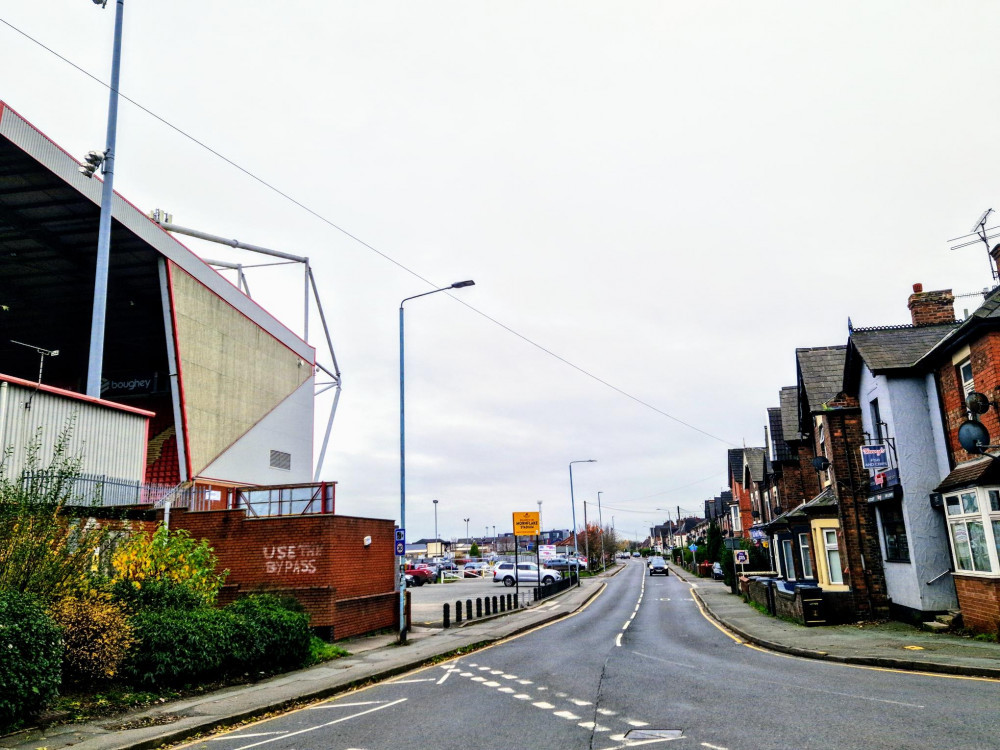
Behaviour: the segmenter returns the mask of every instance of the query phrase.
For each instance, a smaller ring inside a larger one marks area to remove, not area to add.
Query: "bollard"
[[[509,611],[513,609],[513,595],[509,594],[507,594],[507,610]]]
[[[501,594],[499,602],[499,611],[502,613],[506,611],[506,597]]]
[[[476,617],[479,618],[483,616],[482,602],[482,598],[476,598]]]
[[[455,608],[455,621],[456,625],[461,624],[462,620],[462,604],[460,600],[457,600]]]
[[[520,596],[515,596],[514,601],[514,609],[518,609],[520,606]]]
[[[537,588],[533,590],[533,601],[538,601],[539,599],[539,588],[538,590]]]
[[[492,612],[495,616],[498,612],[498,600],[497,596],[492,596]]]
[[[447,629],[450,627],[450,606],[447,602],[443,606],[443,627]]]
[[[472,600],[467,598],[466,603],[466,620],[472,620]]]
[[[486,616],[491,616],[491,604],[490,597],[485,597],[485,606],[484,611]]]

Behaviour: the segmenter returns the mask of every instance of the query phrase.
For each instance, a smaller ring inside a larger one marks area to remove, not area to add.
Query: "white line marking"
[[[425,678],[421,679],[417,679],[397,680],[391,681],[391,684],[408,684],[412,683],[433,682],[437,680],[434,678]]]
[[[524,679],[520,680],[517,680],[518,684],[525,685],[529,685],[534,683],[530,680]]]
[[[707,743],[702,742],[701,746],[708,748],[711,750],[728,750],[727,748],[714,745]]]
[[[226,736],[209,738],[209,741],[240,740],[254,737],[274,735],[284,734],[286,731],[275,731],[271,732],[266,732],[250,733],[237,736]]]
[[[477,668],[481,671],[488,671],[490,668],[487,666],[481,666]]]
[[[541,702],[536,702],[532,704],[532,705],[541,709],[545,709],[545,710],[549,709],[554,708],[554,705],[543,701],[539,701]]]
[[[596,713],[606,716],[613,716],[617,714],[617,712],[609,709],[603,708],[598,708]]]
[[[553,712],[553,715],[562,718],[575,721],[580,719],[581,717],[574,714],[568,711],[559,711]]]
[[[471,677],[471,681],[481,682],[485,682],[486,678],[478,676]]]
[[[647,722],[627,718],[624,719],[625,723],[637,728],[641,727],[648,726]]]
[[[462,677],[466,677],[466,678],[470,677],[474,674],[470,672],[461,672],[460,675]]]
[[[275,741],[278,739],[283,739],[324,728],[383,709],[388,708],[408,700],[407,698],[401,698],[393,702],[375,707],[352,715],[339,718],[326,723],[310,727],[290,733],[284,733],[279,737],[275,737],[239,747],[235,750],[245,750]]]
[[[366,701],[342,703],[334,703],[333,701],[308,707],[308,710],[313,710],[331,708],[353,707],[383,703],[385,701]]]
[[[443,684],[452,673],[449,669],[443,676],[442,676],[440,680],[438,680],[436,684],[439,685]]]
[[[482,686],[491,687],[499,687],[500,683],[493,681],[487,681],[482,683],[484,685]]]
[[[515,691],[514,689],[507,687],[500,687],[497,692],[500,692],[510,694],[514,693]]]
[[[616,638],[615,645],[616,643],[616,647],[621,647],[621,645],[622,633],[619,633]]]
[[[503,679],[512,680],[517,679],[516,675],[507,674],[503,674]]]
[[[502,675],[504,671],[500,670],[492,670],[491,669],[490,674],[495,675]]]
[[[531,698],[532,697],[526,694],[517,694],[513,696],[515,699],[524,700],[530,700]]]
[[[578,699],[575,699],[571,698],[570,701],[571,702],[578,706],[590,705],[590,703],[591,702]]]

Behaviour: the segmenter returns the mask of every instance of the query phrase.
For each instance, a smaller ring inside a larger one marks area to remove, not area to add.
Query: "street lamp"
[[[573,474],[572,465],[576,463],[592,462],[596,462],[595,458],[594,459],[578,460],[569,462],[569,469],[571,496],[572,519],[573,527],[574,549],[574,555],[578,586],[580,586],[579,571],[578,544],[578,532],[575,519],[575,502],[573,486]]]
[[[601,499],[602,491],[598,491],[599,521],[601,533],[601,549],[602,569],[602,573],[605,569],[605,558],[604,531],[601,509]]]
[[[539,510],[539,526],[540,534],[544,529],[542,522],[542,500],[538,500],[537,502]]]
[[[439,542],[438,527],[438,520],[437,513],[438,499],[433,499],[434,511],[434,519],[435,523],[434,528],[434,534],[435,542]]]
[[[399,364],[400,398],[400,528],[405,532],[405,410],[404,347],[404,305],[406,301],[443,291],[471,286],[475,283],[472,279],[453,283],[449,286],[433,290],[406,298],[401,301],[399,308]],[[399,643],[404,644],[406,640],[405,615],[405,581],[404,560],[401,556],[398,560],[399,568],[398,584],[399,588]],[[119,4],[123,1],[118,0]]]
[[[106,148],[101,161],[104,178],[101,201],[93,303],[86,394],[93,398],[100,398],[103,361],[110,253],[111,215],[113,194],[114,161],[115,157],[121,52],[121,46],[124,0],[116,0],[116,11],[107,128]],[[105,7],[107,0],[94,0],[95,4]],[[97,164],[88,159],[95,169]]]
[[[463,520],[465,521],[466,525],[467,532],[466,535],[466,540],[469,541],[469,524],[470,518],[464,518]]]

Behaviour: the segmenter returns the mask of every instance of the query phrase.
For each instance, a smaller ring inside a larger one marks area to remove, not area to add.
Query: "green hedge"
[[[136,640],[122,673],[132,683],[152,685],[183,685],[204,678],[217,678],[247,673],[274,672],[303,666],[310,656],[310,633],[308,615],[301,611],[295,611],[273,596],[261,595],[247,597],[226,608],[142,610],[131,619]]]
[[[57,694],[60,685],[63,649],[61,631],[37,601],[31,597],[17,592],[0,592],[0,733],[16,729],[25,719],[38,713],[45,704]]]

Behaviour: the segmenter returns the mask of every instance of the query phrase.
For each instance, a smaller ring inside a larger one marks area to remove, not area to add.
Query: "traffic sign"
[[[689,546],[689,550],[693,552],[696,552],[698,548],[697,545],[693,544]]]
[[[745,565],[749,563],[749,550],[734,550],[734,559],[737,564],[741,565]]]
[[[405,556],[405,541],[400,540],[395,542],[395,555],[400,557]]]
[[[405,545],[405,529],[401,528],[397,528],[395,531],[395,542],[403,542]]]
[[[532,536],[540,533],[539,512],[513,512],[513,532],[515,536]]]

